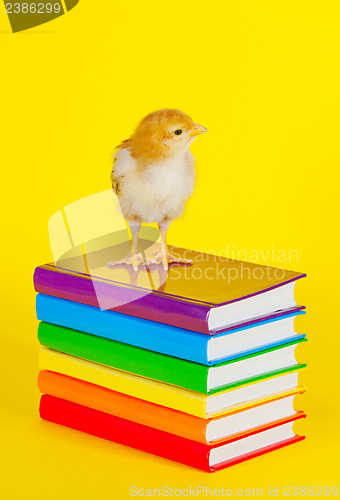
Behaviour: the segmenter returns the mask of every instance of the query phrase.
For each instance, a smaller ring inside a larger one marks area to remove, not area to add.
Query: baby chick
[[[138,271],[138,265],[143,262],[143,256],[137,252],[137,245],[138,233],[142,223],[157,223],[161,234],[161,246],[154,259],[149,260],[149,263],[162,263],[164,270],[168,269],[168,263],[191,263],[191,261],[176,258],[168,252],[166,244],[166,233],[171,222],[182,214],[186,201],[193,192],[195,179],[194,159],[190,151],[189,147],[197,135],[207,132],[206,128],[195,123],[188,115],[177,109],[164,109],[149,114],[140,122],[132,136],[120,144],[115,150],[111,177],[113,190],[117,195],[122,213],[129,225],[132,235],[132,255],[124,260],[108,263],[110,266],[123,263],[132,265],[134,270]]]

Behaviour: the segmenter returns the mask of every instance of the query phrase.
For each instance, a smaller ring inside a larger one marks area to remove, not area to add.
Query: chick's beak
[[[200,134],[206,133],[208,130],[204,127],[194,122],[193,129],[190,133],[190,137],[194,137]]]

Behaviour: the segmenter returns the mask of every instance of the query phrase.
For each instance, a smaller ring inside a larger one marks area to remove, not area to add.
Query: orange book
[[[245,402],[245,409],[231,410],[217,417],[208,419],[201,418],[117,392],[85,381],[47,370],[42,370],[38,377],[38,385],[40,392],[59,398],[150,427],[205,444],[214,443],[224,440],[228,437],[245,435],[251,430],[259,430],[271,423],[276,423],[301,413],[294,410],[293,403],[295,395],[305,391],[300,388],[288,395],[279,395],[275,398],[257,403],[249,408],[249,402]]]

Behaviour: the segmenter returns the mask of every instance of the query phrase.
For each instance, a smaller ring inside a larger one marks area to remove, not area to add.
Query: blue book
[[[296,311],[245,326],[232,328],[227,331],[213,335],[209,335],[108,310],[102,310],[96,307],[39,293],[37,297],[36,307],[38,319],[45,322],[66,327],[109,339],[183,359],[210,366],[297,340],[302,339],[305,335],[297,334],[294,329],[294,319],[298,315],[304,314],[304,311]]]

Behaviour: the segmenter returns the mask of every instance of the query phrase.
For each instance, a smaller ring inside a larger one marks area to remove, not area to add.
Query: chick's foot
[[[190,259],[182,259],[177,257],[173,255],[169,252],[164,253],[161,249],[154,252],[153,251],[154,258],[152,258],[148,259],[148,263],[145,263],[145,265],[152,264],[163,264],[164,270],[168,270],[168,264],[176,263],[179,264],[190,264],[190,265],[194,262]]]
[[[142,254],[138,253],[134,255],[131,255],[128,257],[122,260],[118,261],[108,261],[106,265],[111,268],[111,267],[115,267],[121,265],[131,265],[135,271],[138,271],[138,265],[144,263],[144,258]]]

